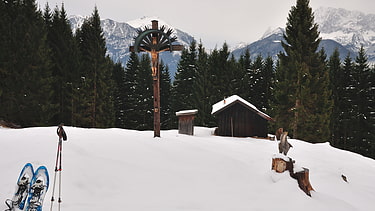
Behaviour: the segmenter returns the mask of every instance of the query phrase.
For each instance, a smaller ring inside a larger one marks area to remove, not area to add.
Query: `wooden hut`
[[[212,106],[212,114],[215,115],[217,119],[218,127],[216,131],[216,135],[224,136],[241,137],[267,137],[267,129],[268,121],[273,120],[268,115],[262,112],[253,105],[235,94],[217,103]]]
[[[195,109],[196,110],[185,110],[176,112],[176,116],[177,116],[179,121],[178,128],[179,133],[182,134],[193,135],[194,133],[194,122],[195,114],[199,111]]]

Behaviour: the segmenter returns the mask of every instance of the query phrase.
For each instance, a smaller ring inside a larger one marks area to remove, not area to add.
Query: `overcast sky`
[[[60,6],[63,1],[68,15],[77,15],[90,16],[97,5],[101,19],[111,19],[120,22],[125,22],[147,16],[154,16],[159,18],[171,25],[194,36],[197,41],[202,40],[203,44],[206,48],[213,48],[216,46],[220,49],[225,40],[232,48],[240,42],[244,42],[248,43],[253,42],[261,38],[265,31],[270,28],[285,27],[289,11],[292,6],[296,4],[296,0],[191,0],[115,0],[36,0],[43,10],[47,1],[51,9]],[[310,0],[310,5],[314,10],[322,6],[327,7],[341,8],[375,14],[375,0]]]

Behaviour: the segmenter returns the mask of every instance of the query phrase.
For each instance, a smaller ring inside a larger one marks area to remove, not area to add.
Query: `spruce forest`
[[[326,55],[324,49],[318,51],[319,40],[319,26],[314,23],[314,16],[308,0],[297,0],[288,15],[283,45],[285,53],[280,53],[276,62],[270,57],[258,56],[253,62],[250,58],[251,48],[236,60],[225,43],[221,48],[207,52],[201,42],[194,41],[182,52],[175,77],[171,76],[167,65],[161,61],[161,129],[177,128],[176,110],[198,109],[195,126],[216,127],[215,117],[211,115],[212,105],[226,97],[237,94],[274,118],[269,127],[269,133],[273,133],[277,128],[282,127],[289,132],[291,137],[314,143],[329,142],[336,147],[349,150],[375,159],[375,68],[368,63],[365,51],[361,47],[355,60],[348,55],[344,61],[340,61],[338,50],[331,55]],[[153,130],[153,103],[150,55],[132,53],[128,62],[124,65],[113,61],[106,54],[106,43],[101,26],[98,8],[94,8],[92,15],[88,17],[77,31],[73,33],[63,5],[52,9],[47,5],[42,11],[38,9],[35,0],[1,0],[0,9],[0,120],[13,123],[23,127],[57,125],[62,122],[66,125],[78,127],[108,128],[112,127],[141,130]]]

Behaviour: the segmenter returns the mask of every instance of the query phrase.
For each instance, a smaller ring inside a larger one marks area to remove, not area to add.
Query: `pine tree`
[[[235,95],[239,95],[238,94],[242,88],[242,79],[244,75],[244,74],[241,69],[239,64],[234,57],[234,56],[232,53],[227,64],[228,65],[227,70],[226,76],[227,76],[229,83],[227,84],[228,92],[227,96]]]
[[[190,43],[189,49],[184,49],[182,52],[181,58],[179,62],[177,70],[173,84],[173,109],[175,112],[181,110],[194,109],[194,99],[192,89],[193,91],[193,86],[195,78],[196,70],[196,61],[197,57],[196,46],[196,41],[194,40]]]
[[[241,87],[238,92],[238,95],[242,97],[244,99],[250,102],[252,93],[250,88],[250,82],[252,78],[252,72],[251,68],[252,62],[250,56],[250,52],[248,48],[247,48],[244,53],[245,54],[241,55],[238,61],[239,66],[242,77]]]
[[[25,126],[44,126],[48,125],[53,112],[53,106],[50,102],[51,92],[51,79],[49,49],[46,43],[46,33],[45,26],[41,12],[37,10],[35,0],[13,1],[2,1],[0,8],[2,20],[1,21],[1,27],[0,48],[0,72],[1,76],[0,81],[1,88],[0,99],[0,118]]]
[[[136,75],[136,81],[137,81],[136,85],[135,94],[136,98],[135,100],[136,104],[137,118],[137,124],[135,129],[140,130],[149,130],[153,129],[153,91],[151,69],[151,60],[148,54],[142,54],[138,71]]]
[[[369,155],[371,158],[375,158],[375,112],[374,113],[375,109],[375,65],[373,64],[371,69],[370,71],[368,92],[369,92],[368,110],[371,111],[368,119],[370,127],[371,125],[372,127],[370,128],[369,141],[371,145],[371,149],[369,151]]]
[[[113,84],[109,59],[106,55],[106,45],[102,29],[100,25],[100,18],[96,6],[91,17],[85,20],[78,35],[80,54],[82,55],[80,71],[81,78],[84,80],[84,86],[80,88],[79,96],[80,94],[79,110],[81,111],[77,120],[79,126],[90,127],[111,127],[114,125],[113,90]]]
[[[126,79],[125,78],[125,71],[121,64],[122,63],[117,63],[113,65],[113,75],[112,73],[113,80],[115,84],[114,89],[114,99],[115,119],[115,127],[120,128],[125,128],[126,123],[125,112],[125,108],[127,95],[127,91],[125,88]]]
[[[12,18],[12,14],[14,14],[15,7],[12,2],[0,1],[0,31],[3,33],[0,33],[0,107],[2,111],[0,111],[0,119],[6,118],[6,114],[4,110],[5,108],[3,104],[4,100],[7,98],[6,94],[9,81],[7,79],[10,73],[9,66],[8,62],[10,57],[9,52],[11,48],[10,43],[11,34],[10,34],[8,29],[12,27],[11,24],[13,22]]]
[[[79,78],[78,71],[79,65],[77,54],[78,50],[64,7],[63,3],[60,10],[56,7],[52,16],[49,9],[48,4],[47,5],[44,14],[44,19],[47,27],[48,35],[48,44],[51,50],[53,82],[53,91],[54,91],[52,103],[56,105],[56,113],[51,121],[56,125],[62,122],[68,125],[73,125],[75,100],[73,94],[78,86]]]
[[[314,21],[314,16],[308,0],[297,0],[297,4],[291,8],[284,36],[285,42],[282,40],[282,45],[286,53],[280,53],[279,58],[280,62],[277,74],[277,85],[275,95],[277,106],[277,113],[276,120],[285,128],[289,129],[289,133],[295,138],[302,138],[307,141],[312,142],[323,142],[329,140],[329,128],[325,125],[329,125],[330,112],[331,104],[329,100],[329,80],[328,73],[321,55],[317,51],[320,42],[318,26]],[[317,113],[318,111],[324,113]]]
[[[43,14],[43,18],[45,22],[45,25],[47,29],[47,33],[50,33],[49,32],[49,31],[52,26],[53,19],[52,21],[53,16],[50,8],[48,2],[47,2],[45,6],[44,12]],[[47,34],[47,39],[49,39],[48,37],[49,35]]]
[[[173,120],[175,117],[174,112],[172,112],[171,97],[171,90],[172,88],[171,83],[171,79],[168,65],[164,65],[163,61],[161,61],[160,66],[160,95],[161,125],[161,129],[171,129],[175,127],[175,125],[173,125]]]
[[[354,110],[352,126],[354,141],[355,144],[354,151],[364,155],[375,157],[374,140],[375,142],[375,127],[372,121],[373,116],[374,100],[373,81],[371,81],[371,70],[368,65],[368,60],[365,52],[363,46],[362,46],[358,53],[358,56],[356,57],[353,75],[354,83],[353,89],[354,93],[353,98],[353,110]]]
[[[198,54],[197,63],[196,78],[194,81],[193,89],[194,95],[194,101],[195,107],[198,111],[196,118],[193,122],[197,125],[203,126],[210,127],[214,126],[215,124],[214,120],[211,114],[212,106],[215,102],[212,94],[216,92],[213,87],[213,82],[211,70],[208,65],[209,56],[206,52],[205,48],[203,46],[202,41],[198,46]]]
[[[330,123],[332,111],[333,104],[331,98],[332,93],[330,85],[329,72],[327,65],[327,57],[324,48],[318,52],[318,56],[317,60],[313,60],[312,64],[311,79],[311,85],[309,97],[306,101],[308,105],[304,107],[312,113],[311,117],[305,121],[306,127],[302,127],[302,131],[305,136],[306,140],[311,140],[311,142],[323,142],[330,141],[331,136]]]
[[[343,120],[341,117],[342,112],[346,109],[342,107],[345,105],[343,96],[345,91],[347,81],[344,80],[347,76],[343,74],[343,71],[341,67],[340,59],[337,47],[329,59],[328,66],[330,73],[331,88],[332,92],[331,98],[333,102],[333,108],[331,118],[331,126],[332,135],[331,144],[334,146],[338,146],[341,141],[342,133],[343,129],[342,126]]]
[[[137,126],[137,114],[136,109],[137,111],[136,96],[136,88],[138,84],[137,80],[135,80],[139,77],[137,76],[139,67],[139,59],[136,53],[132,51],[126,65],[125,72],[124,92],[124,96],[126,96],[124,107],[125,117],[124,115],[125,121],[125,128],[130,129],[135,129]]]
[[[228,59],[230,54],[228,47],[228,46],[225,42],[220,50],[214,49],[209,57],[209,62],[208,60],[209,67],[209,71],[212,75],[212,82],[214,93],[212,93],[213,97],[213,100],[216,104],[216,102],[221,100],[226,97],[228,97],[232,94],[228,85],[231,81],[232,80],[228,75],[230,72],[228,63]]]
[[[258,55],[252,64],[250,72],[247,74],[250,76],[248,81],[249,85],[248,86],[250,90],[250,97],[249,102],[250,102],[258,108],[262,108],[262,107],[264,103],[264,99],[262,98],[264,87],[264,83],[263,85],[264,80],[262,75],[263,67],[263,59],[261,55]]]
[[[263,78],[263,94],[262,98],[264,99],[264,103],[261,108],[261,109],[267,113],[271,110],[271,104],[274,100],[273,92],[275,80],[275,75],[274,64],[273,60],[271,56],[269,56],[265,59],[262,72]]]
[[[272,91],[275,78],[275,76],[272,57],[268,57],[265,61],[261,55],[258,55],[252,64],[250,64],[250,68],[247,72],[248,79],[247,81],[249,89],[249,101],[253,104],[259,109],[263,111],[267,111],[271,108],[270,104],[273,99],[273,95]]]
[[[222,99],[227,96],[225,96],[221,87],[222,86],[222,82],[220,82],[220,74],[218,70],[218,68],[220,65],[220,61],[219,50],[215,48],[216,49],[212,50],[208,58],[208,72],[210,75],[210,79],[212,84],[212,88],[210,91],[211,96],[213,100],[213,102],[217,102]],[[211,91],[216,90],[213,92]]]
[[[339,115],[340,127],[339,129],[341,133],[339,137],[339,141],[336,146],[345,149],[351,149],[355,146],[352,125],[353,124],[352,120],[354,116],[354,110],[353,101],[355,81],[353,79],[354,64],[349,54],[345,58],[343,67],[342,76],[341,94],[340,95],[341,101],[339,102],[340,106],[340,117]]]

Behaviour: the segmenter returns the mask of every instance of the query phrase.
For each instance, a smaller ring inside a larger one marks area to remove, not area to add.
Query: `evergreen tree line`
[[[375,71],[375,66],[369,67],[367,56],[362,46],[353,62],[349,54],[342,63],[340,60],[338,51],[334,52],[329,59],[327,64],[329,68],[332,94],[333,108],[331,118],[331,142],[333,146],[359,153],[363,155],[375,158]]]
[[[197,45],[196,41],[193,41],[188,48],[183,50],[172,86],[172,95],[171,106],[173,111],[192,109],[198,109],[198,113],[195,120],[196,125],[211,127],[216,125],[215,118],[211,115],[212,105],[232,95],[238,95],[246,100],[250,102],[258,108],[266,112],[270,111],[271,108],[270,103],[273,99],[273,95],[272,91],[275,78],[275,74],[273,61],[271,57],[264,58],[259,55],[253,62],[250,58],[250,53],[248,49],[245,52],[237,61],[229,50],[226,43],[219,49],[214,49],[208,54],[201,43]]]
[[[153,114],[151,64],[148,54],[139,55],[132,53],[125,67],[118,63],[114,63],[106,54],[106,48],[98,10],[95,8],[91,17],[86,18],[82,26],[73,33],[63,4],[51,10],[47,3],[43,11],[38,10],[35,0],[1,1],[1,25],[2,29],[1,42],[0,118],[18,124],[23,127],[56,125],[62,122],[68,125],[83,127],[114,127],[144,130],[153,129]],[[196,108],[200,111],[195,124],[205,126],[214,126],[215,122],[211,114],[211,106],[226,96],[237,94],[253,102],[258,102],[261,108],[267,109],[268,103],[264,104],[262,99],[269,90],[250,93],[246,86],[264,88],[262,77],[271,77],[261,75],[264,63],[261,56],[252,67],[249,51],[237,62],[233,56],[229,58],[230,53],[226,44],[219,50],[215,50],[208,54],[201,43],[198,47],[194,40],[189,49],[183,51],[175,81],[172,84],[168,66],[161,63],[161,129],[177,128],[176,110]],[[272,60],[268,58],[268,73],[273,75]],[[226,76],[229,71],[230,77]]]
[[[354,62],[349,54],[344,61],[340,61],[340,55],[337,49],[328,59],[324,49],[317,51],[318,42],[311,53],[297,65],[295,59],[283,53],[279,53],[279,59],[275,64],[271,57],[264,58],[259,55],[252,61],[248,50],[237,60],[233,57],[225,43],[221,49],[214,49],[211,53],[207,53],[202,44],[197,45],[194,40],[188,48],[183,50],[175,77],[171,87],[171,95],[170,106],[173,112],[188,109],[198,109],[195,125],[210,127],[216,126],[215,120],[211,113],[212,105],[226,97],[236,94],[240,96],[274,118],[275,121],[270,123],[269,132],[273,133],[277,128],[282,127],[289,132],[290,136],[314,143],[330,142],[333,146],[352,151],[371,157],[375,157],[375,111],[374,107],[375,87],[374,83],[375,67],[370,67],[363,46],[359,51]],[[177,125],[176,118],[172,118],[172,128]],[[302,71],[292,71],[295,65]],[[295,116],[297,111],[300,111],[296,120]],[[289,55],[297,55],[294,51]],[[314,35],[310,30],[307,34]],[[305,46],[308,42],[302,42]],[[320,41],[317,35],[316,40]],[[169,117],[174,117],[171,113]],[[289,59],[293,59],[291,63]]]
[[[324,49],[318,51],[318,46],[320,41],[318,27],[314,22],[314,16],[307,0],[297,0],[297,4],[290,11],[282,45],[286,53],[279,53],[276,63],[269,57],[257,56],[252,62],[248,49],[239,59],[235,59],[225,43],[221,48],[207,52],[202,43],[192,42],[189,47],[183,50],[176,74],[172,83],[168,67],[161,62],[160,68],[161,74],[160,84],[161,90],[161,129],[177,128],[176,110],[198,109],[195,125],[211,127],[217,125],[211,113],[212,105],[226,97],[236,94],[253,104],[259,109],[273,117],[275,121],[270,124],[270,134],[280,127],[288,131],[290,136],[314,143],[328,141],[334,146],[363,154],[375,158],[374,67],[369,67],[365,51],[361,48],[354,62],[348,54],[344,62],[340,61],[338,50],[327,59]],[[95,8],[93,13],[74,34],[71,30],[63,4],[52,11],[47,4],[43,12],[38,10],[34,0],[1,1],[0,12],[0,113],[0,118],[24,126],[41,126],[56,125],[62,122],[68,125],[84,127],[116,127],[150,131],[153,127],[153,105],[151,69],[149,55],[132,53],[125,67],[118,63],[114,63],[106,54],[105,41],[101,27],[98,10]]]
[[[211,53],[207,53],[201,42],[199,45],[194,40],[187,49],[183,50],[173,82],[172,81],[168,66],[161,61],[160,69],[161,129],[168,129],[177,128],[178,124],[175,112],[182,110],[198,109],[198,113],[195,120],[195,125],[210,127],[216,126],[215,118],[211,115],[212,105],[226,97],[237,94],[263,110],[267,111],[271,109],[270,104],[272,100],[272,87],[275,76],[273,61],[271,57],[264,59],[259,55],[253,62],[250,58],[250,54],[248,49],[237,61],[230,52],[226,43],[221,49],[214,49]],[[150,59],[148,54],[142,54],[138,55],[133,52],[124,69],[120,64],[114,73],[118,91],[115,98],[117,101],[116,127],[143,130],[153,130],[153,122],[152,81],[151,74]]]
[[[57,6],[52,12],[47,3],[43,12],[38,9],[35,0],[17,0],[0,2],[0,24],[1,30],[0,45],[0,119],[18,124],[23,127],[56,125],[62,122],[68,125],[87,127],[114,127],[115,113],[114,93],[115,85],[112,74],[116,66],[106,54],[106,45],[97,8],[95,8],[91,17],[87,18],[79,29],[73,33],[63,5],[60,10]]]

